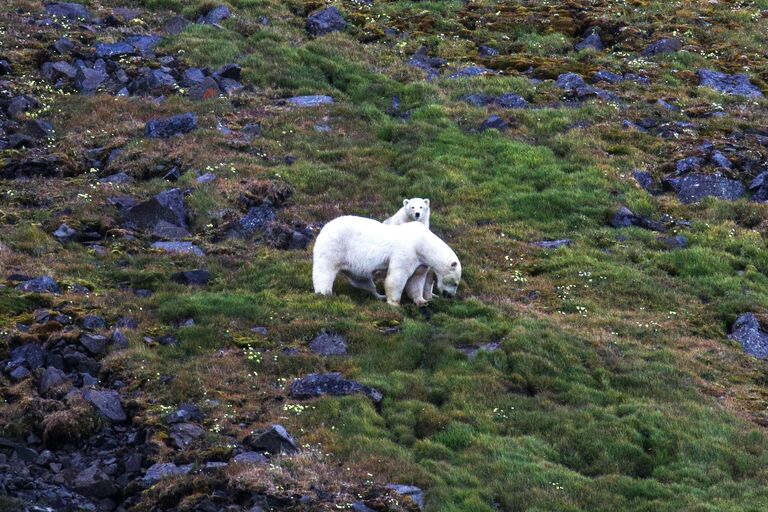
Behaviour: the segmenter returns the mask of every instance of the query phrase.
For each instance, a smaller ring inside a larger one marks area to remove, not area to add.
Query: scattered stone
[[[495,129],[500,131],[504,131],[510,127],[509,123],[500,117],[496,115],[492,115],[485,120],[479,127],[479,131],[485,131],[491,129]]]
[[[283,223],[273,222],[268,224],[265,230],[265,239],[270,246],[277,249],[286,250],[305,250],[314,236],[308,227],[299,225],[296,229]]]
[[[586,37],[581,41],[575,45],[575,49],[578,51],[584,50],[589,48],[598,51],[604,50],[604,45],[598,33],[593,31]]]
[[[597,83],[603,81],[611,84],[615,84],[623,82],[625,80],[623,75],[618,74],[605,70],[599,70],[593,74],[592,81],[593,83]]]
[[[341,14],[336,7],[332,6],[327,8],[317,11],[309,15],[306,21],[306,29],[312,36],[320,36],[346,29],[347,24]]]
[[[98,180],[99,183],[104,184],[114,184],[112,185],[132,183],[133,178],[124,172],[120,172],[115,174],[107,176]]]
[[[270,429],[264,432],[257,433],[255,432],[251,434],[244,439],[243,443],[253,449],[262,452],[267,452],[274,455],[278,455],[282,454],[289,455],[297,453],[300,451],[299,447],[291,436],[282,425],[272,425]]]
[[[572,240],[568,239],[562,239],[560,240],[543,241],[533,242],[533,245],[542,248],[551,250],[569,246],[572,244]]]
[[[225,19],[229,18],[231,15],[231,10],[226,6],[222,5],[213,8],[210,10],[203,16],[198,19],[197,23],[213,25],[218,25]]]
[[[107,328],[107,322],[103,317],[95,315],[88,315],[83,317],[80,323],[83,329],[93,331],[102,330]]]
[[[194,181],[199,184],[203,184],[210,183],[214,181],[218,178],[215,174],[209,172],[197,177]]]
[[[664,226],[659,222],[650,220],[645,217],[635,214],[626,207],[621,207],[612,218],[610,222],[610,225],[615,228],[629,227],[633,226],[655,231],[665,231]]]
[[[300,107],[313,107],[322,105],[333,104],[334,102],[333,98],[329,96],[325,95],[310,95],[306,96],[300,96],[292,97],[285,100],[292,105]]]
[[[159,222],[164,221],[177,226],[180,220],[175,212],[161,204],[157,198],[153,198],[130,207],[122,217],[121,224],[125,227],[131,229],[145,229],[154,228]]]
[[[156,463],[147,469],[147,470],[141,481],[145,487],[149,487],[168,477],[179,476],[185,475],[192,470],[193,464],[190,464],[179,466],[173,463]]]
[[[120,350],[129,348],[129,341],[125,334],[121,331],[116,329],[113,332],[110,339],[114,347]]]
[[[761,202],[768,201],[768,170],[758,175],[749,185],[749,189],[752,193],[752,200]]]
[[[468,359],[473,360],[477,358],[478,354],[482,352],[486,352],[491,353],[497,351],[501,346],[501,342],[488,342],[490,343],[483,344],[477,347],[467,346],[458,346],[456,347],[458,350],[466,355]]]
[[[31,372],[23,366],[19,366],[10,371],[9,376],[14,382],[18,382],[27,378],[31,376]]]
[[[11,74],[13,70],[12,67],[8,61],[3,59],[0,59],[0,76],[7,75]]]
[[[232,459],[233,462],[239,464],[263,464],[268,462],[268,460],[262,453],[251,451],[247,451],[249,452],[244,452],[237,455]]]
[[[318,355],[325,356],[345,355],[347,352],[348,345],[345,338],[342,336],[325,332],[322,332],[310,342],[309,347],[312,352]]]
[[[139,76],[128,84],[128,89],[129,93],[137,95],[147,95],[156,96],[175,91],[177,87],[177,83],[173,75],[161,69],[145,69]],[[174,116],[178,118],[182,116]]]
[[[740,316],[731,327],[731,331],[728,337],[740,343],[746,353],[760,359],[764,359],[768,357],[768,332],[763,328],[758,319],[753,313],[747,313]]]
[[[710,161],[717,167],[725,169],[732,169],[733,165],[729,159],[725,155],[719,151],[714,151],[710,157]]]
[[[273,209],[268,205],[260,205],[262,206],[251,207],[245,215],[241,219],[236,222],[234,227],[230,232],[230,236],[245,237],[253,236],[258,231],[264,231],[272,223],[276,221],[276,216]]]
[[[172,241],[190,237],[191,233],[186,229],[175,224],[173,224],[164,220],[159,220],[152,230],[152,236],[158,239]]]
[[[108,498],[118,493],[119,489],[115,483],[111,479],[98,465],[94,464],[80,472],[73,481],[73,488],[84,495],[96,498]]]
[[[723,94],[732,95],[738,95],[756,99],[763,98],[763,93],[758,87],[751,83],[750,78],[743,74],[728,74],[708,69],[699,69],[698,74],[700,81],[699,86],[713,89]]]
[[[447,64],[447,60],[437,57],[432,57],[428,56],[428,51],[427,47],[423,46],[409,59],[408,64],[425,72],[428,80],[432,80],[436,78],[440,75],[440,69]]]
[[[94,406],[100,414],[112,422],[118,423],[126,421],[127,416],[122,407],[120,397],[116,391],[108,390],[87,389],[83,393],[83,398]]]
[[[77,73],[74,80],[74,86],[82,95],[92,95],[102,86],[106,83],[109,77],[105,69],[94,67],[89,67],[84,65],[77,68]]]
[[[153,35],[136,35],[128,37],[128,38],[124,41],[142,54],[147,54],[153,51],[158,44],[162,41],[161,37]]]
[[[196,270],[178,272],[171,275],[171,280],[178,283],[186,285],[197,285],[201,286],[206,285],[210,281],[211,275],[209,271],[202,269],[198,269]]]
[[[698,170],[704,163],[704,159],[700,157],[686,157],[676,162],[675,167],[675,171],[680,174]]]
[[[146,123],[145,132],[149,138],[169,138],[173,136],[189,133],[197,128],[197,119],[195,113],[187,113],[174,116],[164,119],[153,119]]]
[[[193,23],[182,16],[174,16],[165,22],[162,27],[162,31],[170,35],[176,35],[182,32],[189,25]]]
[[[50,366],[43,373],[40,378],[39,387],[41,394],[45,394],[52,389],[57,388],[66,384],[70,384],[69,380],[64,372],[56,367]]]
[[[682,48],[682,41],[678,38],[663,38],[649,45],[642,53],[643,57],[648,57],[661,54],[677,52]]]
[[[555,85],[565,91],[570,98],[582,101],[593,96],[605,101],[616,101],[620,100],[617,96],[600,88],[588,85],[581,76],[575,73],[565,73],[558,76]]]
[[[66,243],[72,241],[77,235],[77,231],[69,227],[66,223],[62,223],[57,230],[53,232],[53,236],[61,243]]]
[[[402,485],[398,484],[388,484],[387,488],[391,489],[398,494],[409,497],[419,508],[421,510],[423,510],[425,505],[423,491],[419,488],[415,486]]]
[[[52,293],[56,294],[61,293],[61,289],[54,279],[49,276],[41,276],[24,282],[16,286],[15,290],[30,293]]]
[[[171,424],[189,422],[199,422],[203,420],[204,416],[202,410],[194,404],[188,403],[182,403],[176,411],[167,415],[165,419],[167,423]]]
[[[676,235],[678,236],[667,237],[660,239],[661,242],[666,248],[671,250],[684,248],[688,246],[688,241],[686,237],[681,235]]]
[[[376,389],[363,385],[356,381],[344,379],[340,373],[328,373],[324,374],[310,374],[302,378],[296,380],[291,384],[290,393],[291,397],[298,399],[306,399],[319,397],[327,395],[336,396],[350,395],[359,393],[368,396],[375,404],[379,404],[383,400],[383,395]]]
[[[172,426],[170,430],[169,435],[177,448],[184,450],[193,444],[195,440],[204,435],[206,431],[200,426],[194,423],[177,423]]]
[[[666,181],[674,188],[680,201],[687,204],[698,202],[707,197],[713,197],[726,200],[735,200],[741,197],[745,194],[745,186],[739,181],[730,179],[718,174],[706,175],[708,174],[689,174],[681,178],[670,179]]]
[[[470,66],[461,69],[449,75],[448,79],[454,79],[474,77],[486,75],[491,74],[496,74],[493,70],[486,68],[482,66]]]
[[[662,191],[660,186],[649,172],[643,171],[634,171],[633,176],[638,183],[642,188],[648,192],[653,195],[659,194]]]
[[[135,47],[126,42],[118,42],[116,43],[101,43],[96,45],[96,56],[100,58],[111,59],[129,55],[133,55],[136,51]]]
[[[81,4],[69,2],[49,2],[44,6],[47,13],[51,16],[65,18],[72,20],[90,20],[90,14],[87,8]]]
[[[531,105],[521,96],[516,94],[508,93],[499,96],[495,98],[495,104],[503,108],[510,109],[516,109],[527,108]]]
[[[78,341],[94,356],[101,356],[106,353],[106,349],[109,343],[109,340],[106,336],[88,333],[83,333]]]

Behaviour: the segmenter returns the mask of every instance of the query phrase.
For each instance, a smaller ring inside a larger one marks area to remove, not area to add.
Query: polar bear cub
[[[391,224],[398,225],[413,221],[420,222],[429,228],[430,208],[430,200],[419,198],[403,199],[403,207],[391,217],[382,222],[385,224]]]
[[[367,290],[379,298],[385,298],[390,305],[398,305],[408,281],[419,268],[430,268],[434,273],[438,288],[444,295],[455,296],[461,277],[461,265],[454,251],[422,223],[410,222],[400,225],[390,225],[381,223],[376,220],[353,216],[342,216],[326,224],[318,234],[313,251],[313,283],[316,294],[331,295],[337,274],[344,274],[353,286]],[[373,279],[373,274],[378,271],[387,271],[384,285],[386,296],[382,297],[377,291]]]

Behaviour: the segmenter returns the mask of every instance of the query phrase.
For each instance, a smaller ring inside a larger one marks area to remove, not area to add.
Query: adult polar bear
[[[313,281],[315,292],[324,295],[332,294],[334,280],[339,273],[345,275],[353,286],[369,291],[380,299],[385,298],[390,305],[398,305],[407,282],[417,269],[429,267],[435,272],[438,290],[447,295],[454,296],[461,278],[461,265],[454,251],[423,224],[415,222],[398,225],[390,225],[366,218],[354,216],[343,216],[333,220],[324,226],[318,235],[313,251]],[[379,294],[373,281],[373,274],[377,271],[386,271],[385,296]]]
[[[428,229],[430,226],[430,220],[431,208],[429,198],[416,198],[404,199],[402,208],[392,216],[382,222],[385,224],[400,225],[409,222],[415,221],[424,224]],[[433,295],[434,275],[428,267],[420,267],[407,282],[405,290],[409,298],[420,307],[425,305],[432,300]]]

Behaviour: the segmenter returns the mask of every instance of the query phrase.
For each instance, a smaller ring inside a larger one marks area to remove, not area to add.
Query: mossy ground
[[[649,2],[376,2],[370,7],[351,1],[335,2],[354,25],[345,33],[311,39],[304,33],[303,16],[325,2],[231,0],[234,16],[218,28],[192,25],[161,48],[193,65],[214,67],[233,61],[243,66],[244,82],[255,89],[232,102],[224,98],[196,104],[178,95],[157,106],[141,99],[50,94],[50,117],[59,134],[53,151],[75,161],[84,148],[116,144],[127,149],[111,167],[140,176],[158,162],[177,161],[187,173],[180,184],[198,187],[189,200],[197,243],[209,252],[203,261],[148,253],[143,242],[109,236],[105,256],[76,244],[60,245],[48,235],[62,222],[107,223],[116,213],[104,204],[115,191],[145,197],[168,186],[159,178],[113,187],[97,187],[87,174],[61,180],[3,182],[0,262],[13,271],[54,274],[61,282],[88,281],[96,292],[87,299],[62,296],[52,300],[141,319],[130,350],[111,355],[107,367],[125,377],[149,424],[178,402],[214,400],[207,423],[215,447],[218,434],[246,434],[246,427],[281,422],[304,444],[348,469],[351,480],[412,483],[427,489],[427,511],[549,510],[759,511],[768,508],[765,364],[746,356],[725,334],[739,313],[768,309],[768,253],[765,248],[767,206],[744,201],[686,206],[669,197],[650,197],[633,182],[631,170],[642,167],[657,175],[680,151],[704,140],[721,141],[734,131],[766,124],[766,104],[723,97],[695,87],[694,68],[748,71],[756,84],[767,84],[765,3]],[[465,270],[458,300],[434,300],[429,322],[410,304],[396,310],[342,284],[332,299],[312,294],[310,253],[276,251],[254,241],[217,241],[218,209],[233,206],[246,181],[280,178],[296,190],[280,218],[319,224],[344,213],[384,218],[396,210],[403,197],[429,196],[433,204],[432,228],[458,252]],[[545,79],[566,71],[642,71],[652,78],[652,86],[619,85],[626,108],[591,102],[575,108],[558,106],[559,91],[550,84],[534,87],[519,73],[533,64]],[[428,82],[404,62],[422,43],[454,64],[480,63],[476,44],[496,45],[507,56],[494,61],[501,76]],[[284,397],[290,379],[315,371],[338,371],[384,392],[380,411],[364,397],[332,398],[298,403]],[[671,140],[621,129],[620,119],[648,116],[683,119],[654,105],[657,97],[674,98],[684,111],[722,107],[731,117],[697,119],[698,132]],[[608,228],[607,219],[619,204],[656,218],[664,214],[691,222],[688,247],[670,252],[651,231]],[[472,132],[490,113],[458,99],[468,92],[514,92],[549,108],[499,113],[513,122],[510,131]],[[154,142],[141,136],[146,119],[192,110],[199,115],[200,130],[182,138]],[[149,1],[89,3],[95,8],[127,3],[152,10],[139,22],[153,28],[172,11],[193,17],[211,2]],[[306,345],[322,328],[347,336],[351,356],[321,359],[305,352]],[[634,58],[649,41],[643,34],[683,36],[686,50],[673,57]],[[0,323],[6,329],[35,306],[36,298],[0,291]],[[243,149],[215,129],[217,118],[235,127],[259,121],[264,135]],[[596,24],[615,52],[571,52],[575,37]],[[277,98],[299,94],[331,94],[337,103],[311,110],[279,106]],[[206,266],[215,278],[204,290],[171,283],[171,272]],[[33,52],[17,46],[30,28],[14,25],[0,35],[6,53],[20,63]],[[181,340],[179,347],[145,347],[142,336],[174,331]],[[501,341],[501,350],[469,360],[456,347]],[[530,241],[573,238],[572,246],[550,251],[531,247]],[[221,179],[205,187],[193,184],[191,169],[213,170]],[[386,113],[394,95],[411,114],[407,123]],[[151,299],[138,299],[121,286],[155,290]],[[386,26],[409,32],[407,36],[385,36]],[[175,323],[189,317],[196,325],[176,330]],[[32,12],[38,2],[10,2]],[[252,326],[266,326],[267,336],[251,333]],[[269,472],[253,477],[267,486]],[[283,354],[284,348],[299,348],[300,355]],[[56,39],[43,31],[40,45]],[[30,80],[29,92],[46,90]],[[588,128],[567,129],[582,120]]]

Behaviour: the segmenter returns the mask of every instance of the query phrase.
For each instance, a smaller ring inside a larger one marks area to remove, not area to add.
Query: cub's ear
[[[430,205],[430,201],[427,197],[427,199],[424,199],[425,204],[428,206]]]
[[[403,202],[403,206],[407,206],[409,202],[409,199],[404,199]]]
[[[451,263],[451,268],[453,269],[457,267],[458,266],[458,262],[457,261],[453,261],[455,262]]]

